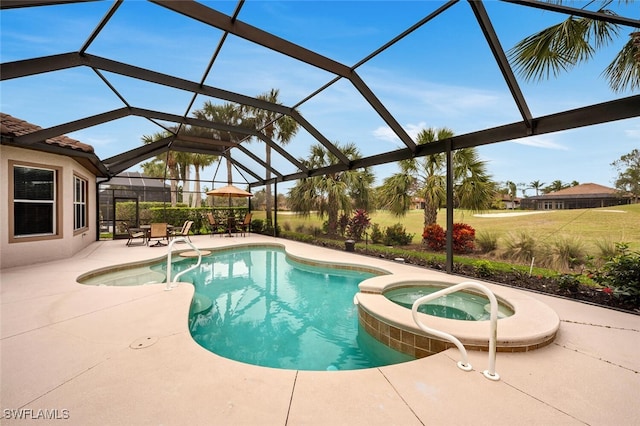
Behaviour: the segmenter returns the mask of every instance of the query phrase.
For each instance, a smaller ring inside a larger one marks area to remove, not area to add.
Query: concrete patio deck
[[[640,316],[633,315],[539,294],[527,293],[555,309],[562,322],[555,342],[541,349],[524,353],[497,353],[496,369],[502,380],[493,383],[480,373],[487,367],[487,353],[469,352],[474,371],[466,373],[457,368],[458,350],[451,349],[430,357],[398,365],[355,371],[319,372],[270,369],[238,363],[207,352],[191,339],[186,320],[194,288],[186,283],[167,293],[162,284],[137,287],[100,287],[77,284],[76,277],[91,270],[117,264],[166,256],[166,248],[126,247],[124,241],[98,241],[70,259],[1,270],[1,424],[161,425],[406,425],[457,424],[489,425],[538,424],[640,425],[640,355]],[[235,238],[200,236],[191,238],[201,248],[252,242],[274,242],[285,244],[289,252],[309,258],[330,261],[338,258],[336,251],[258,235]],[[397,272],[415,272],[419,268],[340,251],[340,262],[366,264]]]

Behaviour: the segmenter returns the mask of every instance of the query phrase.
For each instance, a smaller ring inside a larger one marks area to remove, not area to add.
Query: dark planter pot
[[[346,240],[345,243],[345,250],[348,252],[354,252],[355,250],[355,241],[353,240]]]

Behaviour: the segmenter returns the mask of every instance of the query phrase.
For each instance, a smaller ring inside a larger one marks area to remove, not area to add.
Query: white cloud
[[[636,126],[635,128],[625,130],[624,132],[626,136],[632,139],[640,139],[640,126]]]
[[[388,142],[390,142],[400,147],[404,147],[404,144],[402,144],[400,138],[387,126],[381,126],[372,131],[372,135],[377,139]],[[417,124],[412,124],[410,123],[402,127],[414,141],[415,141],[419,132],[427,127],[426,122],[421,122]]]
[[[538,136],[534,136],[513,141],[513,142],[517,144],[540,148],[546,149],[561,150],[568,150],[568,148],[556,142],[549,138]]]

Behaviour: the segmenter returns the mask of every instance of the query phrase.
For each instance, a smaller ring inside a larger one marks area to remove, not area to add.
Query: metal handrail
[[[200,250],[184,237],[177,237],[172,240],[169,244],[168,248],[167,261],[167,275],[166,282],[165,291],[169,291],[177,286],[178,278],[184,274],[200,266],[202,256]],[[197,252],[198,256],[198,260],[196,264],[178,273],[175,277],[173,283],[171,280],[171,265],[172,249],[174,244],[179,241],[181,241],[186,243],[190,246]]]
[[[498,304],[495,295],[485,286],[477,282],[467,281],[452,286],[422,297],[416,300],[412,306],[412,316],[418,327],[427,333],[454,343],[461,353],[463,359],[457,363],[458,367],[465,371],[471,371],[472,367],[468,360],[467,352],[460,340],[450,334],[437,330],[431,328],[423,324],[418,317],[418,310],[419,306],[427,302],[462,289],[471,288],[481,291],[489,298],[490,304],[490,325],[489,348],[489,364],[488,369],[483,372],[484,376],[491,380],[497,381],[500,377],[495,371],[496,348],[497,334],[497,320]]]

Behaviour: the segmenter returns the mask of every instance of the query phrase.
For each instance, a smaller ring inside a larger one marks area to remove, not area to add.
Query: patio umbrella
[[[253,195],[251,193],[236,187],[232,185],[228,185],[223,187],[222,187],[208,191],[207,195],[217,196],[234,197],[252,197]]]
[[[236,187],[232,185],[228,185],[223,187],[211,190],[206,193],[207,195],[228,197],[229,201],[229,205],[231,208],[231,198],[237,198],[244,197],[246,198],[254,196],[251,193]],[[228,221],[227,228],[229,232],[229,236],[231,236],[231,228],[232,226],[230,221],[234,218],[231,216],[229,216]]]

